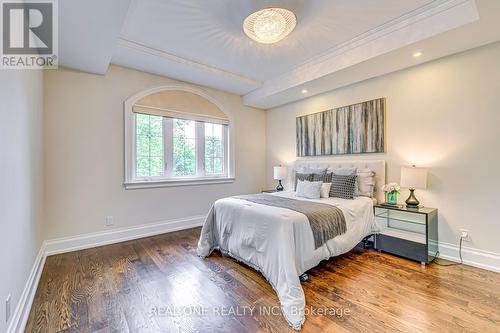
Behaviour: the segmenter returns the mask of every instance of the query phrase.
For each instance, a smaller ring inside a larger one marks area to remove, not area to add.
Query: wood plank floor
[[[194,254],[200,229],[193,229],[49,257],[46,262],[25,332],[131,332],[293,332],[281,316],[272,314],[279,301],[272,288],[259,273],[229,258],[223,258],[216,252],[203,261]],[[443,267],[433,264],[424,268],[417,263],[371,250],[356,249],[347,254],[324,262],[309,272],[310,279],[303,284],[308,309],[317,311],[308,315],[301,332],[500,332],[500,274],[464,266]],[[249,310],[256,306],[252,316]]]

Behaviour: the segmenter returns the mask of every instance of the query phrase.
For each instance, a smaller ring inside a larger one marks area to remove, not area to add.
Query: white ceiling
[[[297,15],[298,25],[290,36],[281,42],[273,45],[260,44],[249,39],[242,30],[242,22],[248,15],[257,10],[269,5],[269,1],[201,0],[133,0],[121,33],[122,38],[149,47],[193,61],[206,64],[259,81],[264,81],[289,71],[290,69],[327,50],[351,39],[360,34],[431,2],[431,0],[374,0],[370,1],[336,0],[292,0],[275,2],[282,7],[292,10]]]
[[[101,0],[64,0],[58,2],[59,12],[59,63],[64,66],[88,72],[103,74],[107,71],[115,46],[116,41],[119,35],[129,7],[131,0],[108,0],[104,2]]]
[[[246,104],[263,108],[273,107],[369,78],[484,44],[500,40],[500,0],[494,0],[280,0],[109,0],[105,2],[96,0],[65,0],[60,2],[60,24],[61,30],[60,63],[66,66],[104,75],[110,62],[128,67],[216,88],[243,95]],[[297,15],[298,23],[296,29],[284,40],[276,44],[266,45],[255,43],[243,33],[241,25],[245,17],[253,11],[270,6],[278,6],[292,10]],[[417,60],[410,57],[414,50],[424,50],[424,56]],[[304,88],[310,92],[306,95],[299,93]],[[371,63],[377,68],[366,66]],[[84,47],[93,50],[85,52]]]

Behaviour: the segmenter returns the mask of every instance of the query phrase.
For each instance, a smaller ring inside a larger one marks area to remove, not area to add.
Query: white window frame
[[[125,128],[125,176],[124,185],[126,189],[196,185],[209,184],[231,183],[235,181],[234,170],[234,145],[232,131],[232,122],[230,121],[229,125],[222,126],[223,130],[223,148],[223,157],[227,157],[223,167],[223,174],[219,175],[205,175],[204,167],[205,161],[204,154],[200,150],[205,150],[205,136],[204,127],[202,122],[196,122],[197,172],[197,176],[183,177],[173,177],[172,174],[173,163],[172,142],[173,135],[172,118],[163,117],[164,162],[165,172],[164,176],[148,177],[136,177],[136,129],[135,114],[133,111],[133,106],[137,101],[146,96],[154,93],[166,90],[178,90],[187,91],[202,96],[219,107],[227,116],[227,114],[215,100],[204,92],[194,87],[182,86],[166,86],[150,89],[137,94],[128,99],[124,104]]]

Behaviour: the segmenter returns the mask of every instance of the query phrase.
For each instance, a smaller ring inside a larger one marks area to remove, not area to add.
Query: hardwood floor
[[[256,309],[276,312],[278,301],[273,289],[259,273],[229,258],[221,257],[217,251],[204,261],[194,254],[200,229],[192,229],[163,235],[49,257],[46,262],[25,332],[131,332],[293,332],[280,315],[261,313]],[[301,332],[500,332],[500,274],[464,266],[443,267],[433,264],[424,268],[418,263],[370,250],[355,250],[347,254],[324,262],[309,272],[309,280],[303,284],[307,307],[317,312],[308,315]],[[255,307],[254,316],[250,315],[250,307]]]

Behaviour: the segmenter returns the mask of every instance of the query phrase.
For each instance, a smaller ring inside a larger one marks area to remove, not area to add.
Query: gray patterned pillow
[[[332,185],[330,191],[330,197],[333,197],[347,199],[354,199],[356,184],[357,175],[339,175],[333,174],[332,179]]]
[[[337,175],[344,176],[353,175],[357,175],[357,172],[358,168],[356,167],[351,167],[349,168],[340,168],[333,170],[333,173]],[[359,175],[356,181],[356,184],[354,192],[354,197],[357,197],[359,193],[358,194],[359,190],[358,189]]]
[[[331,173],[313,174],[313,181],[321,181],[324,183],[331,183],[332,181],[332,179],[333,173],[329,172]]]
[[[297,186],[297,182],[298,180],[307,181],[313,181],[313,174],[307,173],[296,173],[295,180],[295,185],[294,189],[296,190]]]

